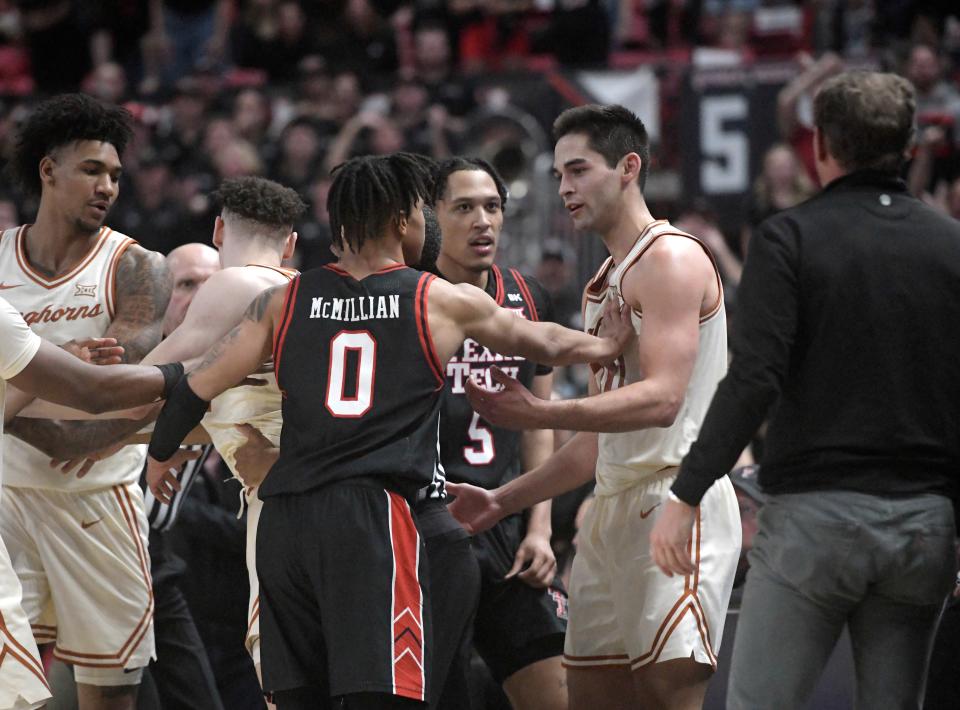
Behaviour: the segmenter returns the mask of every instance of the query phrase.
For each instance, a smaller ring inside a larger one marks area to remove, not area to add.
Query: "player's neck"
[[[615,263],[619,264],[624,260],[642,232],[655,220],[643,199],[638,201],[627,201],[614,223],[601,236]]]
[[[389,244],[382,242],[366,242],[358,253],[348,249],[344,250],[337,263],[340,268],[346,271],[359,280],[388,267],[404,263],[402,247],[399,242]]]
[[[445,280],[455,284],[462,283],[468,283],[481,289],[485,289],[489,278],[490,269],[485,269],[481,271],[470,270],[457,263],[441,252],[437,258],[437,268]]]
[[[274,250],[258,248],[252,246],[245,249],[239,250],[234,254],[230,254],[226,260],[225,267],[256,265],[272,267],[280,267],[282,263],[282,258],[280,254]]]
[[[79,229],[61,216],[41,207],[35,223],[29,226],[25,235],[25,247],[27,258],[31,265],[48,274],[55,275],[67,271],[88,253],[95,243],[101,231],[88,232]]]

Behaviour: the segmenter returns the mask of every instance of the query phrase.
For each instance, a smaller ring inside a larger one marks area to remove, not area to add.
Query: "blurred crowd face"
[[[15,203],[9,199],[0,199],[0,231],[6,230],[15,227],[19,225],[18,212]]]
[[[235,128],[242,136],[257,137],[267,129],[270,121],[270,108],[266,97],[259,91],[252,89],[248,89],[239,93],[234,101],[233,120]]]
[[[764,158],[763,171],[765,178],[772,189],[787,189],[792,187],[801,168],[792,150],[786,146],[777,146],[768,151]]]
[[[592,231],[602,234],[615,222],[619,213],[623,187],[617,167],[609,167],[602,155],[590,148],[588,138],[585,134],[571,133],[560,138],[555,147],[554,170],[560,181],[558,191],[565,207],[573,222],[575,230]]]
[[[940,80],[940,67],[939,60],[935,53],[930,47],[920,45],[913,48],[910,53],[907,69],[907,77],[920,92],[926,92],[933,88]]]
[[[230,119],[222,118],[212,118],[207,125],[204,136],[204,150],[208,156],[212,156],[224,149],[237,138],[237,134],[234,128],[234,124]]]
[[[444,70],[448,68],[451,54],[449,41],[446,32],[439,28],[424,28],[415,33],[415,52],[416,64],[420,70]]]
[[[393,112],[399,116],[412,116],[421,114],[427,107],[429,97],[426,88],[421,84],[413,82],[401,82],[394,90],[392,96]]]
[[[443,239],[439,264],[442,271],[446,262],[451,262],[461,269],[473,273],[482,273],[493,265],[504,220],[501,201],[493,178],[483,170],[460,170],[450,174],[443,195],[436,203],[436,212]]]
[[[85,90],[96,98],[108,103],[119,103],[123,98],[126,92],[126,77],[123,68],[118,64],[111,62],[104,62],[94,69],[85,83]]]
[[[287,43],[294,43],[299,41],[302,37],[305,31],[306,21],[305,16],[299,2],[282,2],[278,7],[277,13],[278,33],[281,39]]]
[[[363,97],[358,77],[352,72],[343,72],[334,77],[331,96],[335,119],[343,122],[347,121],[357,113]]]
[[[282,153],[285,160],[301,163],[313,160],[319,152],[320,144],[316,131],[309,125],[300,123],[292,125],[286,130],[282,143]]]

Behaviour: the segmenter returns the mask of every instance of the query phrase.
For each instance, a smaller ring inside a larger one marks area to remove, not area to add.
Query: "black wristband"
[[[150,456],[158,461],[165,461],[172,457],[186,436],[202,419],[207,410],[209,403],[201,398],[190,388],[188,378],[183,376],[174,387],[162,409],[156,422],[148,451]]]
[[[164,379],[164,385],[160,399],[166,399],[169,397],[172,390],[184,375],[184,365],[180,362],[175,362],[166,364],[154,365],[162,372]]]

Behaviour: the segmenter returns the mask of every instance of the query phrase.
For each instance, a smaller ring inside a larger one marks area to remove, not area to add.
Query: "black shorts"
[[[470,665],[472,653],[473,628],[480,591],[480,572],[469,535],[452,517],[442,499],[431,499],[416,503],[415,513],[426,547],[430,573],[430,595],[432,604],[433,656],[431,707],[441,710],[460,710],[471,707]]]
[[[357,693],[386,693],[417,700],[428,699],[432,636],[425,549],[406,499],[383,489],[346,481],[299,494],[265,498],[257,536],[257,568],[260,584],[263,687],[269,692],[311,687],[319,697],[333,697]]]
[[[516,552],[525,534],[525,522],[521,514],[507,517],[489,530],[474,537],[474,548],[481,570],[481,594],[474,630],[475,646],[497,682],[501,683],[516,672],[537,661],[562,655],[567,622],[567,596],[560,580],[556,577],[547,589],[537,589],[516,578],[503,579],[513,564]]]

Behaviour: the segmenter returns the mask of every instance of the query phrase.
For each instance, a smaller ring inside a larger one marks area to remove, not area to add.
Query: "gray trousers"
[[[754,541],[735,640],[727,700],[728,710],[784,710],[803,708],[845,624],[850,628],[856,676],[856,707],[863,710],[921,708],[932,643],[942,605],[952,587],[956,564],[953,544],[955,531],[951,501],[935,494],[892,499],[844,490],[772,496],[758,515],[759,528]]]

